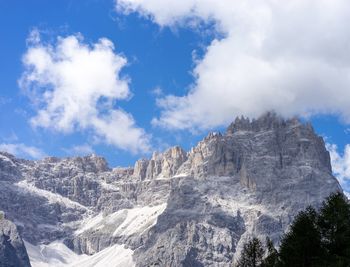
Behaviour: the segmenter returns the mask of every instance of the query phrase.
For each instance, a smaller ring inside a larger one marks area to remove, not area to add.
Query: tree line
[[[331,195],[323,202],[321,208],[317,210],[310,206],[305,210],[300,212],[294,219],[290,227],[288,232],[283,235],[280,241],[280,245],[278,251],[274,246],[271,240],[267,238],[264,245],[259,239],[254,237],[244,244],[241,254],[237,262],[232,266],[239,267],[350,267],[350,205],[348,199],[340,192]]]

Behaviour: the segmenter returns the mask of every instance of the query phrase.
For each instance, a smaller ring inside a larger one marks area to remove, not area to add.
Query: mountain
[[[104,260],[115,259],[107,262],[115,266],[146,266],[229,266],[241,249],[244,242],[253,235],[263,239],[268,236],[276,243],[298,212],[310,205],[318,207],[330,193],[342,190],[332,174],[329,154],[321,137],[317,136],[310,124],[305,124],[296,119],[285,120],[271,112],[257,119],[237,118],[227,129],[226,133],[211,133],[188,152],[179,147],[173,147],[162,153],[154,153],[151,158],[138,160],[134,167],[110,169],[104,159],[95,155],[61,159],[52,157],[36,161],[23,160],[6,153],[0,153],[0,185],[3,190],[0,196],[0,210],[4,210],[8,218],[16,224],[25,242],[33,266],[68,266],[74,262],[73,266],[106,266]],[[37,251],[48,251],[45,255]]]

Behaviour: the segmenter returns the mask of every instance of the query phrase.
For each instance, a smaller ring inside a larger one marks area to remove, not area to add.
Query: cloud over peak
[[[19,82],[21,87],[32,99],[37,110],[36,114],[30,121],[33,126],[52,129],[59,132],[70,133],[77,131],[86,131],[92,134],[98,142],[110,144],[120,149],[129,150],[134,153],[145,152],[150,149],[150,138],[142,128],[137,127],[133,117],[125,111],[118,107],[118,101],[126,100],[130,96],[129,79],[120,76],[120,71],[127,63],[127,59],[122,55],[115,53],[113,43],[106,38],[102,38],[92,45],[85,42],[80,34],[63,37],[58,37],[55,43],[44,43],[40,38],[40,34],[34,30],[30,35],[28,41],[28,49],[22,58],[25,70]]]
[[[4,151],[8,153],[12,154],[18,157],[22,157],[26,158],[28,157],[34,159],[40,159],[46,156],[46,154],[40,149],[36,147],[32,146],[28,146],[22,143],[0,143],[0,151]]]
[[[350,122],[350,53],[348,53],[350,42],[350,28],[346,27],[350,12],[350,2],[343,0],[301,0],[286,2],[272,0],[256,1],[222,0],[218,1],[206,0],[117,0],[116,5],[118,11],[126,13],[137,12],[163,27],[167,26],[192,27],[198,22],[215,22],[217,31],[224,36],[220,39],[214,39],[207,48],[204,57],[197,62],[193,72],[195,80],[190,92],[181,96],[169,95],[157,100],[162,111],[160,117],[153,120],[155,124],[168,128],[186,129],[197,128],[204,129],[226,124],[235,116],[242,114],[255,117],[268,110],[273,110],[285,116],[299,115],[307,117],[317,114],[338,114],[345,122]]]

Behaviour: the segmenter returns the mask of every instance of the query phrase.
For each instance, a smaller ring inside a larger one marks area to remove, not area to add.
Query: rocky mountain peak
[[[188,153],[188,159],[179,169],[177,173],[185,173],[191,175],[203,177],[208,175],[215,176],[234,176],[238,174],[241,176],[242,183],[255,189],[256,183],[251,183],[256,174],[247,175],[247,172],[257,168],[266,168],[266,172],[280,172],[285,171],[293,165],[323,168],[329,172],[331,172],[329,153],[326,151],[323,139],[316,134],[310,124],[302,122],[295,118],[285,120],[274,113],[267,113],[257,119],[252,120],[242,117],[238,118],[228,127],[226,136],[219,133],[211,133],[201,141]],[[261,185],[267,182],[260,179],[254,178]]]
[[[102,172],[110,171],[110,169],[108,165],[108,163],[104,157],[99,156],[95,154],[92,154],[82,158],[82,162],[83,161],[85,165],[90,165],[91,167],[90,169],[91,171]]]
[[[267,171],[274,172],[284,170],[295,164],[323,168],[331,173],[329,154],[324,147],[324,140],[316,134],[309,123],[303,123],[296,118],[285,119],[271,112],[265,114],[257,119],[250,120],[249,118],[239,117],[229,126],[225,135],[218,132],[211,132],[201,141],[187,153],[181,148],[177,146],[169,149],[162,153],[154,153],[150,159],[143,159],[136,162],[133,176],[140,180],[149,180],[157,178],[177,176],[194,176],[198,177],[213,176],[231,176],[240,175],[242,183],[252,188],[257,186],[252,177],[248,178],[249,170],[254,169],[258,166],[262,167],[259,162],[266,162],[270,167]],[[258,184],[263,184],[263,180],[259,180]]]
[[[57,171],[62,171],[64,172],[68,170],[76,173],[80,172],[93,173],[105,172],[110,170],[107,161],[102,157],[98,156],[95,154],[85,156],[81,157],[71,157],[63,158],[51,157],[47,157],[43,159],[36,162],[38,167],[41,167],[46,169],[50,169],[54,168]]]
[[[342,190],[332,174],[329,155],[322,138],[315,133],[311,125],[295,119],[286,120],[271,112],[255,120],[240,117],[228,127],[227,134],[210,133],[188,152],[177,145],[161,153],[154,153],[151,158],[138,160],[134,167],[109,169],[104,158],[93,155],[82,157],[60,159],[52,157],[37,161],[24,161],[4,153],[0,153],[0,185],[3,190],[0,196],[0,209],[5,211],[11,221],[15,221],[24,239],[34,245],[61,240],[77,253],[94,254],[115,244],[124,245],[133,252],[133,260],[136,266],[216,266],[225,267],[230,265],[244,242],[252,235],[265,239],[267,235],[276,243],[298,212],[309,205],[318,206],[330,193]]]
[[[187,159],[187,152],[180,147],[176,146],[170,148],[162,153],[157,152],[153,153],[151,159],[142,159],[137,161],[134,168],[134,177],[141,180],[147,179],[162,178],[167,177],[169,178],[175,175],[178,169]]]
[[[8,153],[4,152],[0,152],[0,174],[1,180],[10,181],[21,179],[21,173],[19,172],[17,164],[18,164],[18,160],[12,155]]]
[[[203,141],[206,142],[204,141],[209,141],[213,139],[217,139],[222,137],[222,134],[219,132],[210,132],[204,139]]]
[[[15,156],[9,153],[4,151],[0,151],[0,157],[3,159],[8,158],[6,159],[15,160]]]
[[[296,118],[288,119],[286,120],[282,117],[273,112],[268,112],[263,115],[255,119],[250,120],[250,119],[243,116],[236,118],[234,122],[230,124],[226,131],[227,135],[231,135],[239,131],[253,131],[257,132],[262,131],[273,130],[281,128],[288,126],[294,125],[296,126],[301,124],[300,120]]]

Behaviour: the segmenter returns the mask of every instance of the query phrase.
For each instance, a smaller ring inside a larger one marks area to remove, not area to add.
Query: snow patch
[[[2,160],[8,162],[13,166],[17,166],[16,165],[11,159],[0,153],[0,160]]]
[[[136,233],[141,233],[156,224],[158,216],[163,213],[166,208],[167,204],[163,202],[163,204],[155,206],[136,207],[132,209],[125,209],[121,210],[103,217],[102,213],[101,213],[94,217],[86,219],[82,222],[82,227],[75,232],[76,236],[88,230],[100,230],[109,229],[109,230],[113,236],[129,236]]]
[[[107,183],[104,181],[100,181],[100,185],[101,185],[103,189],[112,191],[116,191],[116,192],[120,191],[120,188],[119,187],[109,183]]]
[[[133,252],[131,249],[127,249],[122,245],[114,245],[99,252],[87,258],[81,260],[70,265],[70,267],[134,267],[135,264],[132,258]],[[36,267],[35,265],[31,267]]]
[[[136,208],[127,210],[127,214],[126,218],[122,224],[114,231],[113,235],[116,236],[131,235],[138,232],[140,233],[156,224],[158,216],[163,213],[167,205],[165,203],[160,205],[151,207],[148,206],[140,208]]]
[[[76,233],[74,234],[78,235],[88,230],[93,228],[97,228],[97,226],[99,223],[100,225],[103,220],[103,214],[101,213],[97,215],[97,216],[84,219],[81,224],[83,226],[74,232]]]
[[[35,246],[25,241],[24,242],[32,267],[47,267],[54,266],[58,267],[65,266],[69,266],[69,264],[75,262],[84,258],[89,257],[86,255],[78,255],[76,254],[62,243],[58,241],[51,243],[47,245],[39,245]]]
[[[187,177],[190,175],[186,173],[180,173],[175,175],[174,174],[173,178],[186,177]]]
[[[47,245],[41,245],[35,246],[25,241],[24,241],[32,267],[53,267],[51,266],[60,267],[131,267],[135,266],[132,257],[133,251],[124,247],[124,245],[114,245],[103,250],[91,256],[85,255],[79,255],[75,253],[67,247],[61,241],[56,241]]]
[[[16,186],[23,190],[32,194],[35,194],[41,196],[45,198],[50,202],[48,203],[59,203],[64,205],[69,208],[75,209],[76,208],[80,208],[85,210],[89,210],[88,208],[84,206],[77,202],[71,200],[58,194],[53,193],[49,191],[37,188],[37,187],[32,184],[29,183],[25,180],[23,180],[15,184]]]

